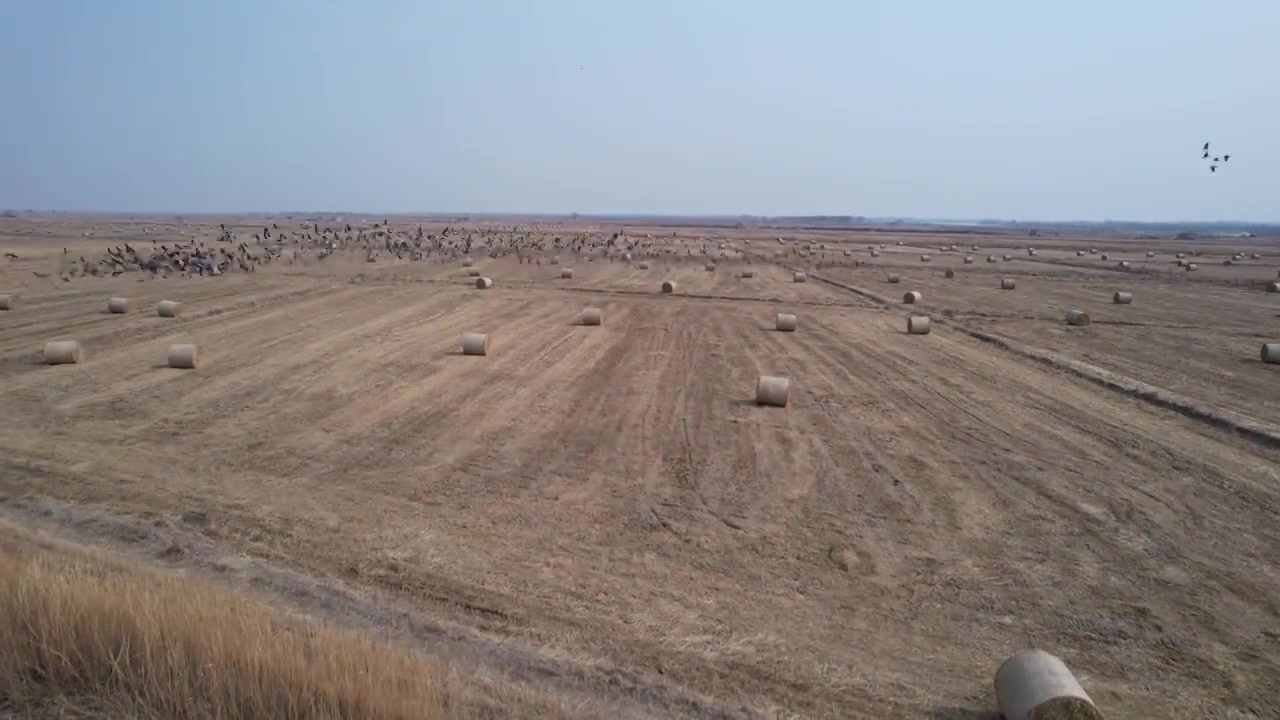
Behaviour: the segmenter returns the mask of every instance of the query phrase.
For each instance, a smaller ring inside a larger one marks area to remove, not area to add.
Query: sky
[[[1270,0],[1076,0],[1065,2],[918,0],[469,0],[0,0],[0,208],[140,212],[265,212],[292,211],[843,215],[1037,220],[1280,221],[1280,2]],[[1199,155],[1205,141],[1233,158],[1212,175]]]

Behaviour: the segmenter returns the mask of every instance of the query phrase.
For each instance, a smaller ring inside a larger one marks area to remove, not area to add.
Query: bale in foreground
[[[167,362],[170,368],[185,369],[194,369],[198,368],[202,360],[198,346],[194,344],[174,344],[169,347],[167,354]]]
[[[802,283],[806,282],[806,273],[802,272],[795,272],[793,275],[793,281],[797,283]]]
[[[1090,324],[1091,320],[1090,316],[1085,312],[1077,310],[1068,310],[1065,315],[1065,319],[1068,324],[1074,326],[1086,326]]]
[[[756,404],[765,406],[784,407],[788,404],[790,379],[780,377],[763,375],[758,378],[756,393]]]
[[[581,311],[579,319],[581,325],[588,326],[597,326],[602,325],[602,309],[594,307],[587,307]]]
[[[69,364],[79,364],[83,358],[83,351],[79,342],[72,340],[48,341],[44,347],[43,352],[45,363],[50,365]]]
[[[1131,292],[1119,291],[1113,294],[1113,304],[1132,304],[1133,300],[1133,295]]]
[[[788,332],[794,332],[797,327],[797,316],[793,314],[778,313],[775,320],[775,327],[777,331]]]
[[[489,289],[493,287],[493,282],[491,278],[487,277],[478,277],[475,282],[475,289]]]
[[[573,269],[569,268],[562,268],[560,272],[560,279],[572,279],[574,275]]]
[[[490,344],[489,335],[480,333],[465,333],[462,338],[462,349],[464,355],[482,356],[487,355]]]
[[[1000,288],[1003,290],[1014,290],[1016,286],[1014,279],[1010,278],[1003,278],[1000,282]]]
[[[0,295],[0,311],[12,310],[16,304],[16,296],[6,294],[4,295]]]
[[[917,304],[922,298],[922,294],[918,291],[910,291],[904,294],[903,299],[903,304]]]
[[[179,302],[166,300],[160,302],[157,307],[157,313],[159,317],[173,318],[178,316],[182,310],[182,304]]]
[[[129,302],[127,298],[119,297],[113,297],[108,300],[108,312],[114,314],[122,314],[127,313]]]
[[[676,285],[674,281],[667,280],[663,282],[661,288],[661,292],[667,294],[674,293],[676,289]]]
[[[1262,345],[1261,352],[1261,362],[1268,364],[1280,364],[1280,343],[1267,343]]]
[[[931,319],[927,316],[912,316],[908,318],[907,330],[908,334],[919,335],[929,334],[931,330]]]
[[[1103,720],[1103,716],[1063,662],[1055,656],[1040,650],[1027,650],[1014,654],[998,668],[995,678],[995,686],[999,708],[1006,720]]]

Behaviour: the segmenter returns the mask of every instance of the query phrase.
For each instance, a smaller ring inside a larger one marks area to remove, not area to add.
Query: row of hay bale
[[[181,313],[182,303],[175,301],[165,300],[158,303],[157,308],[157,316],[171,318],[176,317]],[[109,314],[125,314],[129,312],[130,302],[128,298],[120,297],[113,297],[108,299],[106,307]],[[15,310],[17,305],[17,297],[12,295],[0,295],[0,310]]]
[[[45,363],[49,365],[78,364],[84,361],[84,351],[80,342],[73,340],[54,340],[46,343],[43,350],[43,358]],[[169,367],[180,369],[194,369],[199,367],[201,363],[201,352],[197,345],[188,343],[172,344],[166,354],[166,360]]]

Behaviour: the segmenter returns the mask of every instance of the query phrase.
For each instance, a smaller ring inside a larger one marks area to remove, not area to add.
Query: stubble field
[[[0,248],[19,256],[0,265],[0,293],[21,293],[0,321],[0,509],[11,518],[240,585],[275,602],[362,625],[465,663],[524,678],[541,667],[546,681],[626,705],[635,716],[993,718],[992,672],[1007,655],[1030,645],[1061,655],[1109,717],[1263,718],[1280,704],[1280,451],[981,342],[964,331],[972,328],[1066,355],[1261,421],[1280,424],[1276,370],[1257,361],[1259,344],[1280,338],[1280,296],[1262,289],[1276,275],[1277,253],[1226,268],[1206,255],[1195,274],[1173,267],[1173,242],[1114,240],[1107,262],[1075,255],[1076,241],[1009,237],[900,239],[891,234],[682,229],[645,271],[623,260],[478,258],[475,264],[496,286],[478,291],[460,263],[303,258],[248,274],[186,278],[38,278],[52,254],[92,252],[108,245],[75,225],[4,220]],[[753,389],[761,373],[792,379],[787,408],[756,407]],[[80,365],[41,365],[44,341],[79,339],[86,353]],[[167,368],[164,351],[174,342],[198,342],[206,362],[193,372]],[[713,273],[704,270],[700,237],[732,245]],[[491,333],[489,356],[461,355],[463,332]],[[939,321],[929,336],[906,335],[905,316],[921,311]],[[1039,243],[1038,257],[986,263],[985,256]],[[982,244],[971,266],[939,244]],[[1066,327],[1061,314],[1072,307],[1092,314],[1089,327]],[[156,317],[160,299],[183,301],[181,318]],[[797,333],[775,332],[776,312],[797,314]],[[585,305],[603,309],[601,327],[576,324]],[[107,314],[110,296],[130,297],[130,314]],[[908,289],[924,294],[916,311],[899,302]],[[1111,305],[1116,290],[1133,291],[1134,305]],[[811,271],[808,283],[791,282],[796,266]]]

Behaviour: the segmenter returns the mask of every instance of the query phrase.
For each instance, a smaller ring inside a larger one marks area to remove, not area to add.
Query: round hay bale
[[[1119,291],[1113,294],[1113,304],[1132,304],[1133,300],[1133,295],[1131,292]]]
[[[908,318],[907,329],[908,334],[918,335],[929,334],[931,330],[931,320],[929,316],[912,316]]]
[[[468,270],[468,277],[480,277],[481,271],[477,268],[472,268]]]
[[[1230,266],[1233,264],[1233,260],[1229,259],[1227,259],[1222,261],[1222,265],[1225,266]]]
[[[482,356],[487,355],[490,347],[490,336],[486,333],[464,333],[462,337],[462,350],[464,355]]]
[[[1276,282],[1272,281],[1266,285],[1266,292],[1271,293],[1280,293],[1280,282]]]
[[[1188,263],[1184,266],[1184,270],[1189,272],[1191,271],[1195,271],[1199,268],[1196,263]]]
[[[1097,254],[1099,250],[1095,247],[1096,248],[1090,248],[1089,251],[1090,254]]]
[[[754,272],[750,270],[743,270],[740,276],[743,279],[750,279],[754,277]]]
[[[6,311],[14,309],[17,302],[17,297],[13,295],[4,294],[6,295],[0,295],[0,310]]]
[[[881,253],[877,250],[872,250],[870,254],[873,257],[878,257]]]
[[[1077,249],[1076,254],[1078,257],[1082,257],[1086,254],[1084,250],[1078,250]]]
[[[1156,254],[1154,251],[1147,251],[1146,253],[1146,257],[1150,258],[1154,258]]]
[[[158,316],[168,318],[174,318],[179,316],[182,310],[182,306],[181,302],[165,300],[160,302],[157,307]]]
[[[1014,290],[1016,286],[1015,280],[1012,278],[1002,278],[1000,282],[1000,289],[1005,290]]]
[[[43,348],[44,362],[49,365],[72,364],[79,364],[83,358],[83,351],[79,342],[72,340],[48,341]]]
[[[790,380],[786,378],[761,375],[758,379],[756,393],[756,404],[765,406],[784,407],[788,404]]]
[[[922,298],[922,294],[918,291],[910,291],[904,294],[903,299],[903,304],[917,304]]]
[[[716,268],[715,264],[711,263],[707,263],[705,266],[705,272],[714,272]]]
[[[1186,254],[1183,252],[1179,252],[1175,254],[1175,258],[1180,259],[1186,258]]]
[[[559,265],[560,261],[558,257],[553,257],[549,261],[551,265]]]
[[[1083,311],[1075,310],[1068,310],[1065,315],[1065,319],[1068,324],[1074,326],[1086,326],[1090,324],[1091,320],[1089,315]]]
[[[794,332],[797,327],[797,316],[793,314],[780,313],[776,314],[775,327],[777,331],[786,332]]]
[[[973,264],[974,260],[973,256],[967,255],[963,258],[963,263],[966,264]]]
[[[931,259],[930,255],[926,254],[922,254],[920,257],[920,262],[924,262],[926,263],[931,261]]]
[[[1032,248],[1031,248],[1027,251],[1029,256],[1035,256],[1037,253],[1036,249]]]
[[[649,263],[645,262],[642,262],[638,263],[638,268],[642,270],[645,270],[649,269]]]
[[[1011,261],[1013,260],[1013,256],[1009,254],[1004,254],[1002,257],[1003,261]]]
[[[793,282],[800,283],[806,282],[806,273],[798,271],[793,274]]]
[[[675,292],[676,288],[676,282],[668,280],[662,283],[661,290],[662,293],[670,294]]]
[[[201,363],[201,354],[197,345],[193,344],[174,344],[169,347],[167,354],[167,362],[169,367],[179,369],[197,369]]]
[[[1129,269],[1131,266],[1130,262],[1126,261],[1120,261],[1117,266],[1123,269]]]
[[[1108,261],[1109,259],[1109,255],[1107,254],[1102,254],[1099,258],[1103,261]]]
[[[572,279],[574,275],[573,269],[569,268],[562,268],[560,272],[560,279]]]
[[[980,250],[980,246],[978,245],[974,245],[970,247],[973,252],[977,252]]]
[[[114,314],[124,314],[128,312],[129,299],[121,297],[113,297],[108,300],[107,307],[109,313]]]
[[[1055,656],[1040,650],[1026,650],[1014,654],[999,667],[995,676],[995,685],[998,707],[1006,720],[1103,720],[1103,716],[1063,662]]]
[[[895,273],[889,273],[886,277],[886,281],[891,284],[896,284],[900,282],[900,277]]]
[[[1258,260],[1261,259],[1261,255],[1258,253],[1253,253],[1249,256],[1254,260]]]
[[[602,309],[594,307],[587,307],[582,310],[580,316],[580,324],[586,326],[598,326],[602,324]]]
[[[986,259],[988,263],[993,263],[998,261],[997,257],[993,255],[989,255]]]
[[[1180,267],[1184,267],[1187,265],[1187,261],[1184,259],[1179,258],[1181,259],[1178,259],[1176,264]]]
[[[1261,361],[1266,364],[1280,364],[1280,343],[1267,343],[1262,345],[1261,350]]]
[[[471,258],[465,258],[462,262],[462,267],[472,267],[474,262]]]
[[[904,241],[900,240],[895,243],[899,246],[903,246],[904,245]]]
[[[953,269],[946,269],[943,276],[947,279],[954,279],[955,274]]]
[[[475,282],[475,289],[489,289],[493,287],[493,280],[488,277],[478,277]]]

